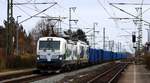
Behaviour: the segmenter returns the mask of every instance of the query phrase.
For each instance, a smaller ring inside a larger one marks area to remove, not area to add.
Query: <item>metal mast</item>
[[[76,7],[70,7],[69,10],[69,28],[71,31],[72,27],[71,22],[74,21],[77,25],[78,20],[73,20],[71,15],[72,15],[71,9],[72,10],[73,10],[74,13],[76,9]]]
[[[13,18],[13,0],[7,0],[7,23],[6,28],[7,26],[6,31],[6,55],[11,55],[12,47],[12,23],[14,19]]]
[[[140,52],[140,51],[142,48],[142,7],[138,8],[139,10],[139,16],[138,17],[139,19],[137,23],[138,23],[138,52]],[[140,53],[138,53],[138,54],[139,54]]]
[[[103,28],[103,49],[104,51],[106,46],[104,45],[106,45],[105,42],[106,42],[105,39],[105,28]]]
[[[64,17],[58,16],[60,17],[55,17],[43,16],[34,16],[32,17],[43,18],[47,18],[49,20],[56,20],[58,24],[58,30],[56,31],[60,34],[59,35],[63,34],[61,33],[62,31],[61,24],[62,20],[67,18],[68,17]]]
[[[96,25],[99,25],[97,24],[99,23],[95,22],[93,24],[93,41],[94,49],[96,44],[95,40],[96,36],[95,37],[95,32],[99,32],[95,30]]]
[[[142,3],[143,4],[135,3],[111,3],[109,4],[116,8],[125,13],[133,17],[135,17],[133,18],[137,20],[134,20],[138,26],[138,35],[137,39],[138,37],[137,43],[137,47],[138,55],[140,55],[140,52],[142,48],[142,23],[144,22],[149,24],[150,23],[142,19],[142,6],[141,6],[137,8],[136,9],[137,13],[138,11],[138,15],[137,16],[129,13],[126,11],[114,5],[114,4],[119,5],[146,5]],[[148,5],[150,4],[145,4]],[[121,19],[123,18],[118,18]],[[126,18],[129,19],[131,18]]]

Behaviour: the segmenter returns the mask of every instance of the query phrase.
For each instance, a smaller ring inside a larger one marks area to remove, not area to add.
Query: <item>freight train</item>
[[[96,64],[103,62],[110,61],[118,59],[125,59],[129,56],[125,53],[120,53],[108,51],[105,51],[101,49],[96,49],[92,48],[84,42],[79,40],[78,41],[74,41],[59,37],[42,37],[38,40],[37,45],[37,69],[42,70],[58,70],[60,69],[65,70],[69,70],[69,69],[78,67],[83,65]]]

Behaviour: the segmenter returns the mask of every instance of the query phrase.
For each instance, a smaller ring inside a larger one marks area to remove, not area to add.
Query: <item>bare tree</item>
[[[48,19],[41,19],[36,25],[34,29],[32,31],[32,36],[33,34],[36,41],[39,37],[44,37],[53,36],[57,36],[55,24],[56,24],[56,21]]]
[[[86,42],[88,45],[89,43],[87,40],[85,32],[81,29],[77,29],[77,31],[73,31],[69,30],[63,32],[67,35],[69,35],[70,38],[68,39],[75,40],[80,40]]]

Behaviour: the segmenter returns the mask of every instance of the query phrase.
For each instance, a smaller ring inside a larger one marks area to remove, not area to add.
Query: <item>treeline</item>
[[[19,23],[14,22],[11,27],[12,31],[12,55],[16,55],[17,45],[17,29],[18,31],[18,49],[19,55],[22,55],[26,53],[33,54],[35,54],[36,50],[36,44],[37,40],[41,37],[56,36],[68,35],[69,37],[69,39],[73,40],[77,40],[86,41],[84,42],[88,43],[85,33],[83,30],[79,29],[76,31],[74,31],[68,30],[60,33],[59,29],[56,27],[56,23],[57,23],[55,20],[43,19],[42,18],[28,34],[27,33],[24,27],[23,26],[18,24]],[[6,47],[7,38],[6,34],[7,36],[6,28],[7,30],[7,23],[5,23],[5,27],[1,26],[0,27],[0,48],[4,51]]]
[[[5,27],[0,26],[0,71],[2,71],[14,69],[26,68],[30,68],[35,66],[36,58],[34,54],[35,54],[35,45],[32,35],[28,34],[28,36],[23,26],[21,25],[16,24],[18,23],[13,23],[11,27],[10,25],[11,30],[12,34],[11,32],[12,38],[12,46],[11,55],[7,55],[6,57],[6,45],[8,41],[7,37],[8,33],[7,30],[9,29],[6,27],[7,23],[6,25],[5,23]],[[16,55],[17,41],[17,29],[18,31],[18,52],[19,52],[18,56],[16,56],[17,54]]]
[[[12,51],[13,55],[16,55],[16,52],[17,48],[16,50],[17,46],[17,33],[16,35],[18,29],[18,50],[19,54],[24,54],[25,52],[30,53],[34,53],[35,49],[35,46],[33,38],[31,34],[27,35],[26,31],[25,30],[22,25],[21,25],[17,27],[17,25],[16,23],[14,27],[11,27],[13,31],[12,32]],[[6,44],[8,40],[7,41],[7,36],[6,36],[8,33],[6,31],[7,28],[1,26],[0,29],[0,48],[4,50],[3,51],[6,49]]]
[[[34,37],[35,41],[36,40],[40,37],[54,36],[59,37],[64,37],[62,36],[66,35],[70,38],[68,39],[75,40],[80,40],[85,42],[88,43],[85,32],[81,29],[77,29],[76,31],[69,30],[65,31],[64,32],[60,31],[60,29],[56,27],[56,22],[53,20],[49,21],[49,19],[43,19],[39,21],[35,27],[36,28],[33,28],[32,32],[31,32]]]
[[[17,69],[28,68],[35,67],[36,59],[36,44],[37,40],[41,37],[56,36],[62,37],[62,35],[66,35],[72,40],[79,40],[84,41],[88,43],[87,39],[86,38],[85,32],[80,29],[79,29],[76,31],[74,31],[68,30],[60,33],[60,31],[56,26],[56,24],[57,22],[53,20],[43,19],[41,19],[32,30],[28,33],[26,32],[25,28],[21,25],[17,24],[19,23],[14,22],[10,25],[11,37],[12,38],[11,43],[12,47],[11,45],[12,50],[11,51],[11,55],[7,55],[6,57],[6,45],[8,41],[7,37],[8,35],[8,31],[7,33],[8,27],[7,28],[7,23],[5,20],[5,26],[0,26],[0,71],[4,71],[8,69]],[[16,56],[17,54],[17,30],[18,32],[18,56]]]

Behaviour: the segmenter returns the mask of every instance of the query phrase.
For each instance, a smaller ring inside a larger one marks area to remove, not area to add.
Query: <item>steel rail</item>
[[[119,72],[123,71],[123,69],[124,69],[126,64],[117,64],[116,66],[110,69],[109,69],[102,73],[98,75],[92,79],[87,82],[88,83],[94,83],[94,81],[95,81],[99,78],[101,78],[107,75],[112,72],[116,72],[116,68],[117,70],[119,67]],[[109,81],[108,79],[108,83],[110,83],[114,80],[112,79],[116,79],[115,78],[119,73],[118,72],[114,75],[116,76],[113,76]],[[123,67],[121,66],[124,65]]]
[[[23,76],[15,78],[8,79],[0,81],[0,83],[13,83],[18,82],[22,80],[22,81],[25,80],[37,77],[41,76],[37,74],[33,74],[31,75]]]
[[[4,73],[0,73],[0,81],[13,78],[15,78],[25,75],[30,75],[34,72],[32,71],[35,71],[35,69],[29,69],[25,70],[21,70],[9,72]],[[0,82],[0,83],[1,83],[2,82]]]
[[[123,67],[111,78],[108,83],[112,83],[121,73],[127,66],[129,64],[125,64],[127,65],[123,65],[125,66]]]

